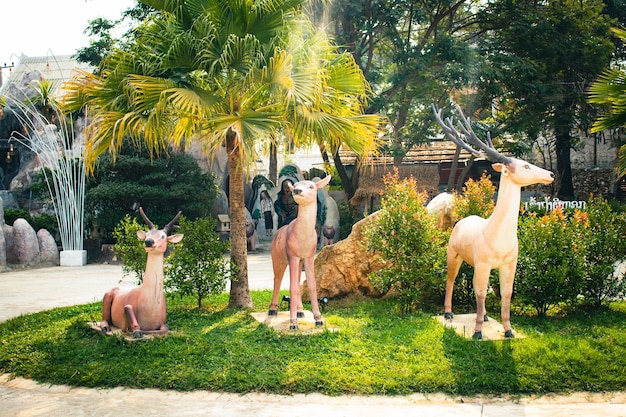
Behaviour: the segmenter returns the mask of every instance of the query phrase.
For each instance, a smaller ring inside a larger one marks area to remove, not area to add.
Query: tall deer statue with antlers
[[[323,326],[322,317],[317,296],[314,268],[314,260],[317,244],[317,234],[315,229],[317,213],[317,191],[330,183],[331,176],[327,175],[324,179],[317,182],[309,181],[301,181],[289,186],[298,205],[298,213],[296,219],[287,225],[280,228],[273,237],[271,248],[271,253],[274,275],[274,285],[273,294],[268,316],[273,316],[277,314],[279,293],[283,276],[287,266],[289,266],[290,284],[290,330],[298,330],[297,317],[304,317],[300,287],[300,279],[302,268],[304,268],[311,304],[316,326]]]
[[[501,320],[507,338],[514,337],[510,322],[510,305],[518,256],[517,226],[521,196],[521,187],[536,184],[551,184],[555,178],[553,173],[522,160],[505,156],[495,150],[488,133],[486,143],[477,138],[471,127],[469,118],[465,117],[461,109],[457,106],[461,132],[454,126],[452,118],[442,119],[443,110],[437,110],[433,104],[433,110],[436,120],[442,127],[447,137],[459,146],[477,156],[483,156],[493,163],[492,168],[501,174],[496,204],[492,215],[486,219],[476,216],[469,216],[459,221],[453,228],[447,248],[447,280],[444,307],[444,317],[452,320],[452,297],[454,282],[463,261],[474,267],[473,287],[475,292],[477,308],[474,339],[482,339],[482,328],[486,313],[485,300],[491,269],[498,269],[499,273],[501,300]]]
[[[143,280],[141,285],[125,285],[116,287],[104,294],[102,309],[102,321],[100,326],[103,333],[110,333],[110,324],[124,331],[132,330],[134,338],[142,338],[144,334],[165,334],[169,331],[166,321],[166,302],[163,290],[164,272],[163,274],[164,256],[168,243],[178,243],[183,239],[183,234],[168,235],[183,212],[178,213],[163,229],[156,229],[155,225],[148,219],[141,207],[140,214],[150,229],[146,232],[142,230],[137,231],[138,238],[144,242],[143,246],[148,256]]]

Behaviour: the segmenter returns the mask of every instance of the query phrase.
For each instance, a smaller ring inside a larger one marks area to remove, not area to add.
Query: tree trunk
[[[272,135],[272,141],[270,142],[269,157],[269,179],[276,187],[278,178],[277,176],[278,172],[277,167],[277,152],[276,139],[274,135]]]
[[[558,128],[555,128],[556,144],[557,174],[557,180],[558,188],[557,195],[560,200],[574,200],[574,193],[572,177],[571,160],[570,156],[571,150],[571,138],[569,129],[564,129],[560,132]]]
[[[230,238],[230,257],[235,269],[231,274],[231,285],[229,303],[229,308],[249,308],[253,306],[249,291],[247,257],[247,247],[245,217],[244,174],[239,145],[239,138],[235,132],[231,131],[226,136],[226,147],[228,155],[230,219],[231,223]]]
[[[333,153],[333,160],[344,190],[344,192],[348,201],[355,195],[356,189],[353,185],[353,183],[344,166],[339,155],[339,150]],[[355,168],[354,172],[358,171],[357,170],[355,162]]]

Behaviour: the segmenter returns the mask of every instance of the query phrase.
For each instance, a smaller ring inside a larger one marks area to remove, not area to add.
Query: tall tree
[[[533,140],[544,126],[549,126],[554,136],[557,165],[557,195],[563,199],[572,199],[574,195],[571,167],[570,153],[577,140],[575,130],[586,132],[590,128],[593,118],[593,109],[587,105],[585,93],[589,85],[607,65],[615,48],[608,33],[613,21],[603,13],[604,4],[597,0],[564,0],[547,2],[534,0],[501,0],[489,4],[482,18],[482,28],[488,32],[488,36],[483,37],[483,55],[487,57],[479,87],[486,107],[495,101],[500,105],[497,118],[508,132],[523,132]]]
[[[66,85],[65,107],[69,111],[86,107],[92,120],[87,129],[87,157],[90,162],[105,151],[117,151],[125,136],[144,143],[153,153],[161,150],[167,141],[179,147],[194,138],[201,140],[210,154],[225,147],[228,156],[231,232],[230,255],[236,269],[232,275],[229,307],[252,307],[249,291],[244,210],[244,174],[247,166],[255,160],[257,150],[277,132],[282,131],[299,143],[320,142],[333,151],[345,142],[360,155],[376,150],[380,118],[361,114],[367,91],[367,83],[350,55],[338,52],[321,33],[315,32],[302,11],[305,0],[140,0],[155,10],[154,16],[137,29],[135,40],[124,50],[115,50],[104,59],[98,75],[83,73]]]

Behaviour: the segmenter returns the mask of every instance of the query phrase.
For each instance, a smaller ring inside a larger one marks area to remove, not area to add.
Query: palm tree
[[[153,153],[163,150],[167,142],[180,147],[195,137],[203,142],[210,155],[224,146],[228,156],[231,221],[231,258],[235,266],[229,302],[230,307],[251,307],[248,280],[244,206],[244,173],[263,143],[285,135],[300,144],[316,141],[335,151],[343,142],[357,153],[367,154],[376,150],[380,117],[361,114],[367,91],[367,83],[350,55],[337,52],[322,34],[313,29],[302,11],[304,0],[140,0],[156,10],[155,16],[139,28],[136,39],[127,49],[114,51],[105,58],[97,75],[83,72],[65,85],[64,107],[68,112],[86,107],[91,120],[87,132],[86,160],[92,165],[102,152],[118,150],[125,135],[136,141],[143,141]]]
[[[617,68],[609,68],[589,87],[589,102],[604,105],[608,105],[608,111],[602,114],[595,122],[592,128],[592,132],[599,132],[608,129],[612,129],[626,126],[626,72]],[[620,177],[626,175],[626,145],[622,145],[619,150],[619,156],[618,171]],[[626,30],[614,28],[613,30],[621,40],[626,40]]]

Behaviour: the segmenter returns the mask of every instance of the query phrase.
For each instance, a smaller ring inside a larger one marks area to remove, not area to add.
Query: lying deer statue
[[[289,186],[298,205],[298,213],[296,219],[287,225],[278,229],[272,241],[271,253],[274,275],[274,285],[273,294],[268,316],[276,315],[278,307],[278,297],[283,276],[287,266],[289,266],[290,284],[290,330],[298,330],[297,317],[304,317],[300,288],[300,278],[303,265],[305,273],[311,304],[316,326],[322,326],[323,323],[316,292],[316,286],[314,270],[314,260],[317,244],[317,234],[315,229],[317,212],[317,191],[330,183],[331,176],[327,176],[316,183],[312,181],[301,181]]]
[[[474,339],[482,339],[482,326],[486,315],[485,300],[491,270],[497,268],[499,272],[501,299],[501,318],[506,338],[514,337],[510,322],[510,305],[518,256],[517,226],[522,187],[534,184],[550,184],[554,179],[554,174],[520,159],[506,157],[494,149],[489,133],[486,143],[477,138],[470,125],[469,119],[464,116],[462,110],[457,106],[461,132],[455,128],[451,118],[442,121],[442,111],[432,107],[437,121],[442,127],[447,137],[460,146],[475,155],[484,157],[493,163],[492,168],[501,174],[496,204],[492,215],[487,219],[476,216],[469,216],[459,221],[453,228],[447,249],[447,280],[444,307],[444,317],[452,320],[452,297],[454,282],[463,261],[474,267],[473,285],[476,297],[477,311]],[[470,146],[470,144],[485,152],[484,155]]]
[[[180,212],[162,229],[158,231],[140,207],[140,214],[150,229],[147,233],[141,230],[137,231],[138,238],[144,242],[144,248],[148,256],[143,280],[141,285],[127,285],[115,287],[104,295],[103,300],[101,330],[104,334],[110,332],[110,324],[124,331],[132,330],[134,338],[141,338],[145,334],[165,334],[169,331],[166,321],[166,302],[163,290],[164,273],[163,275],[164,257],[168,242],[177,243],[182,240],[183,234],[168,235],[183,212]]]

